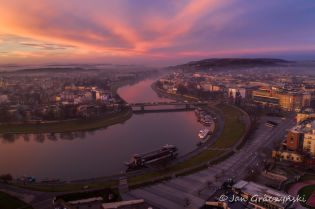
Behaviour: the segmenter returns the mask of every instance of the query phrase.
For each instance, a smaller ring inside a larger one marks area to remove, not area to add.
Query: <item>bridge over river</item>
[[[186,101],[174,101],[170,102],[154,102],[134,103],[130,103],[128,104],[132,109],[134,113],[140,113],[157,112],[161,112],[180,111],[186,111],[193,110],[198,106],[207,105],[208,103],[209,102],[200,101],[196,102]],[[147,109],[145,108],[148,107]],[[154,108],[149,108],[152,107]]]

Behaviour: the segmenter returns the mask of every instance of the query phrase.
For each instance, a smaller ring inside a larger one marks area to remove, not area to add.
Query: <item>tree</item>
[[[8,183],[8,182],[13,180],[13,178],[11,174],[2,174],[4,175],[0,175],[0,180],[6,183]]]
[[[183,85],[179,85],[177,89],[179,89],[177,91],[181,94],[187,94],[187,92],[188,92],[186,87]]]
[[[0,118],[0,122],[11,122],[13,119],[8,111],[9,110],[5,107],[4,107],[0,109],[0,113],[1,117]]]

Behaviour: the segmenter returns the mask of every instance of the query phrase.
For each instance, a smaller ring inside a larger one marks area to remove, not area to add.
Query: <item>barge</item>
[[[128,168],[129,169],[135,169],[139,168],[148,167],[159,163],[164,161],[168,161],[177,157],[178,153],[178,150],[176,146],[166,144],[168,145],[164,145],[161,149],[147,153],[141,154],[136,154],[132,157],[130,161],[125,163],[125,164]]]

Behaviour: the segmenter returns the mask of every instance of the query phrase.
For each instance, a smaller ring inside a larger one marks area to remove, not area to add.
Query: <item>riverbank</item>
[[[161,95],[168,98],[178,100],[176,99],[186,100],[197,101],[200,100],[196,97],[191,96],[189,95],[185,95],[173,94],[165,92],[164,90],[158,87],[157,86],[155,81],[151,86],[152,89],[159,95]]]
[[[225,160],[234,155],[236,148],[243,140],[247,134],[250,124],[248,121],[248,114],[236,107],[225,104],[220,104],[213,107],[220,116],[224,118],[224,126],[216,141],[209,147],[205,150],[185,160],[163,170],[153,172],[129,178],[128,182],[133,189],[143,185],[148,185],[152,183],[163,181],[163,179],[168,180],[175,176],[187,175],[207,168],[208,166],[217,164]],[[154,91],[161,94],[166,97],[170,98],[194,100],[198,100],[200,99],[187,95],[169,94],[161,89],[157,88],[154,82],[151,86]]]
[[[132,117],[132,109],[127,109],[119,113],[113,113],[103,117],[92,119],[87,120],[81,119],[74,119],[59,121],[51,121],[28,123],[4,124],[0,124],[0,134],[28,134],[51,133],[59,133],[81,131],[85,131],[103,128],[120,123],[122,123]],[[127,102],[122,99],[117,92],[118,89],[123,86],[128,85],[134,82],[128,80],[121,82],[116,83],[111,87],[112,96],[122,101],[126,104]]]
[[[128,181],[133,188],[138,188],[137,184],[138,185],[147,185],[151,182],[155,182],[162,179],[168,179],[177,176],[186,175],[205,169],[210,165],[214,165],[219,163],[231,157],[234,153],[233,148],[238,145],[243,136],[246,135],[246,124],[241,122],[239,118],[243,113],[235,107],[227,105],[220,105],[215,107],[222,111],[223,116],[225,120],[224,126],[222,132],[217,134],[219,135],[217,139],[210,147],[191,157],[170,167],[163,170],[153,172],[129,178]],[[236,134],[231,133],[231,127],[236,133]],[[235,131],[234,127],[239,128]]]
[[[61,133],[65,132],[84,131],[90,130],[107,127],[114,124],[121,123],[127,120],[132,116],[132,111],[129,109],[127,109],[118,113],[114,113],[97,119],[85,120],[81,119],[68,121],[62,121],[54,123],[44,124],[33,124],[3,125],[0,126],[0,133],[5,134],[27,134],[50,133]]]
[[[238,112],[238,108],[228,105],[224,109],[222,103],[215,107],[216,103],[209,106],[208,108],[212,110],[217,116],[215,133],[213,135],[211,139],[211,143],[202,146],[198,150],[188,154],[172,164],[162,169],[153,171],[152,169],[144,170],[139,171],[139,172],[122,174],[114,177],[106,177],[94,179],[89,179],[61,184],[49,185],[41,184],[15,185],[34,190],[62,192],[65,191],[72,191],[81,190],[86,184],[90,188],[96,188],[101,187],[107,184],[106,182],[116,181],[117,186],[117,180],[122,176],[128,178],[129,186],[131,188],[137,187],[145,184],[149,184],[178,176],[190,174],[206,168],[210,165],[217,164],[225,160],[234,154],[229,148],[221,148],[209,149],[213,142],[221,139],[222,132],[228,132],[229,128],[224,130],[224,120],[227,118],[235,119],[231,122],[240,123],[237,116],[243,113]],[[233,111],[235,111],[236,115],[232,115]],[[220,130],[216,130],[218,126]],[[229,117],[230,113],[232,117]],[[193,100],[199,99],[197,98]],[[231,123],[232,127],[233,123]]]
[[[74,184],[54,185],[45,185],[27,184],[23,184],[17,183],[11,185],[19,187],[26,189],[35,191],[48,192],[70,192],[90,189],[109,188],[117,188],[118,186],[118,180],[116,181],[108,181],[96,183],[82,184]]]

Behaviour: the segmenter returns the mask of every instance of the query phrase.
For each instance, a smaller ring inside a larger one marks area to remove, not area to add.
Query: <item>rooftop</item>
[[[289,131],[296,133],[315,133],[315,120],[313,119],[308,119],[304,121],[297,125],[290,129],[292,130]]]
[[[258,184],[253,182],[249,182],[242,180],[233,185],[233,188],[241,190],[242,192],[247,194],[253,197],[254,196],[258,198],[266,198],[274,200],[274,201],[276,204],[284,206],[287,205],[287,201],[286,201],[289,196],[288,194],[272,189],[263,185]]]

